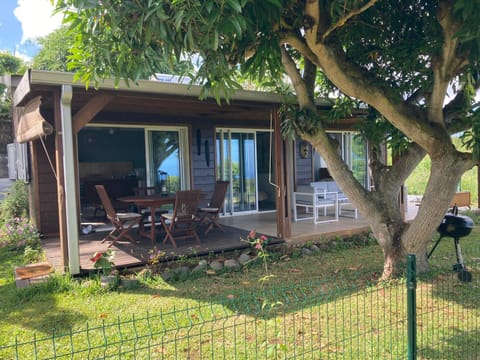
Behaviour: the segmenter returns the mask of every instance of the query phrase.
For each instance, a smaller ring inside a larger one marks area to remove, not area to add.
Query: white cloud
[[[61,25],[62,18],[61,14],[52,15],[53,8],[49,0],[18,0],[18,6],[14,9],[14,14],[21,24],[22,28],[22,44],[28,40],[32,40],[38,37],[42,37],[47,35],[56,29]]]

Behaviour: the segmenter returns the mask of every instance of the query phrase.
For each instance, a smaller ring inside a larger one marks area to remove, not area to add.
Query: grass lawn
[[[101,288],[97,279],[71,279],[59,276],[44,284],[16,290],[12,268],[20,263],[23,253],[0,247],[0,346],[12,343],[15,336],[22,340],[52,336],[52,328],[57,334],[86,329],[86,323],[93,328],[99,326],[155,316],[155,325],[139,320],[133,331],[140,333],[147,327],[168,327],[177,329],[173,337],[180,341],[180,350],[173,342],[156,347],[158,353],[153,358],[182,358],[182,352],[192,359],[201,357],[200,351],[212,349],[220,342],[224,355],[231,353],[230,344],[244,358],[275,358],[292,351],[310,358],[317,358],[310,349],[323,349],[328,354],[358,358],[375,358],[380,350],[391,349],[392,359],[405,352],[405,281],[393,281],[388,285],[376,283],[383,266],[381,249],[372,242],[362,245],[338,241],[336,246],[311,256],[272,257],[268,269],[268,281],[260,281],[265,275],[261,264],[245,268],[239,272],[213,274],[167,283],[158,277],[142,280],[138,288],[122,288],[112,291]],[[419,282],[418,316],[421,322],[419,340],[426,358],[436,358],[438,344],[451,341],[452,351],[458,352],[462,342],[473,352],[469,337],[452,337],[442,330],[444,326],[467,332],[470,328],[478,334],[478,299],[480,295],[480,247],[476,241],[480,235],[479,226],[461,242],[466,264],[473,275],[473,281],[467,284],[458,282],[456,278],[440,273],[446,270],[447,275],[456,261],[452,239],[444,239],[431,258],[432,273]],[[204,326],[196,331],[186,329],[190,325],[200,323],[201,319],[208,324],[208,332]],[[355,349],[361,349],[363,355],[353,354],[346,343],[355,343]],[[448,322],[448,309],[459,309]],[[258,315],[268,312],[262,323],[257,322]],[[184,333],[189,331],[193,341],[187,340]],[[209,316],[200,309],[211,309]],[[222,318],[220,328],[213,326]],[[372,340],[365,335],[373,332]],[[252,351],[262,353],[252,357]],[[183,309],[197,309],[194,313]],[[318,341],[323,341],[324,345],[318,346]],[[301,330],[308,325],[309,331]],[[368,326],[363,323],[370,318]],[[218,358],[233,358],[225,355]]]

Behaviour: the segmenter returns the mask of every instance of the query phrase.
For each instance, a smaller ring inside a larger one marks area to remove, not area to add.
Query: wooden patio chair
[[[125,238],[132,242],[136,242],[128,233],[133,226],[136,225],[141,226],[142,215],[138,213],[128,212],[117,212],[114,207],[110,198],[104,186],[102,185],[95,185],[99,197],[105,210],[107,217],[111,222],[113,226],[113,230],[102,240],[102,243],[110,239],[112,240],[109,246],[110,248],[116,242]]]
[[[200,190],[188,190],[184,191],[176,191],[176,198],[174,208],[172,214],[161,214],[160,218],[164,231],[165,229],[166,234],[163,241],[165,244],[169,239],[175,248],[177,247],[175,239],[180,239],[195,238],[198,243],[201,244],[201,242],[196,231],[196,226],[197,224],[195,220],[201,193]]]
[[[224,232],[223,228],[218,222],[219,216],[224,203],[227,190],[230,183],[229,181],[216,181],[214,190],[212,198],[207,207],[199,208],[197,215],[200,225],[208,224],[207,228],[205,231],[205,236],[211,230],[216,227]]]

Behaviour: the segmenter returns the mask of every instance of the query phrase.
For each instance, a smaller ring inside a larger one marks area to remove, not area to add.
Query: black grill
[[[455,206],[453,209],[453,213],[446,214],[437,229],[440,235],[440,236],[429,253],[427,258],[429,258],[443,237],[449,237],[453,238],[454,242],[457,260],[457,263],[453,265],[453,270],[457,272],[460,281],[469,282],[472,280],[472,275],[465,267],[460,245],[459,240],[463,237],[468,236],[471,232],[474,226],[473,220],[469,216],[458,215],[458,210]]]
[[[442,222],[437,229],[441,236],[447,237],[458,238],[464,237],[470,234],[472,230],[474,225],[473,220],[469,217],[460,215],[448,214],[443,218]]]

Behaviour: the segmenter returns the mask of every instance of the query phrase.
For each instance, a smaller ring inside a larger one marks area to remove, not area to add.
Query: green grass
[[[270,358],[298,356],[308,358],[330,358],[399,358],[404,356],[406,343],[405,322],[406,301],[404,280],[378,284],[377,280],[383,265],[380,248],[376,244],[357,245],[339,241],[336,246],[313,256],[273,257],[268,269],[270,276],[267,282],[259,281],[265,275],[261,265],[249,267],[239,272],[205,276],[167,284],[159,278],[144,280],[139,288],[108,291],[99,286],[97,279],[73,279],[57,276],[47,283],[20,290],[15,289],[13,267],[22,257],[22,253],[0,248],[0,346],[12,343],[13,336],[26,341],[52,336],[52,328],[56,335],[78,331],[77,336],[56,339],[57,350],[67,351],[72,342],[84,348],[108,338],[109,344],[125,341],[122,351],[131,351],[140,359],[148,352],[141,346],[151,346],[152,358],[235,358]],[[474,282],[466,284],[458,282],[450,269],[456,260],[451,238],[443,240],[431,258],[432,272],[422,277],[418,287],[419,340],[424,358],[433,358],[448,351],[454,354],[466,349],[472,354],[480,348],[472,346],[473,334],[478,334],[478,299],[480,295],[480,249],[475,240],[480,234],[476,228],[469,237],[461,240],[468,269],[473,272]],[[41,354],[50,350],[41,342],[36,351]],[[92,337],[87,341],[85,336],[86,322]],[[24,356],[31,355],[26,346],[21,348]],[[117,346],[109,345],[107,351],[119,351]],[[86,353],[79,353],[76,358],[84,358]],[[455,332],[469,335],[458,337]],[[124,358],[135,358],[127,354]]]

